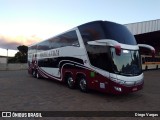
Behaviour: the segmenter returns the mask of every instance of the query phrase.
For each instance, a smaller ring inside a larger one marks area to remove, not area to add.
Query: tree
[[[8,62],[11,63],[26,63],[27,61],[27,59],[28,47],[24,45],[20,46],[18,46],[17,49],[19,50],[15,55],[14,57],[9,59]]]
[[[28,47],[24,45],[20,46],[17,47],[17,48],[22,55],[26,55],[28,51]]]

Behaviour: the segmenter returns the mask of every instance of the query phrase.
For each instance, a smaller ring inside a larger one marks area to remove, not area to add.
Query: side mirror
[[[114,46],[116,54],[116,55],[120,56],[121,54],[121,46],[119,45],[115,45],[117,46]]]
[[[114,40],[108,39],[101,39],[103,40],[98,40],[86,42],[90,45],[94,45],[107,46],[111,46],[115,48],[116,55],[120,56],[121,54],[121,48],[120,43]]]
[[[155,51],[154,47],[150,46],[152,45],[142,44],[138,44],[139,48],[140,47],[146,48],[150,50],[153,58],[155,57]]]

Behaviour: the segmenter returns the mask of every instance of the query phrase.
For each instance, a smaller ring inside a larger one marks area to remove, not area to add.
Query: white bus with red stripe
[[[80,88],[81,91],[86,92],[90,89],[92,89],[107,93],[120,94],[124,94],[137,91],[142,89],[144,83],[141,63],[141,59],[139,53],[139,47],[146,47],[144,44],[138,46],[134,37],[128,30],[125,26],[115,23],[107,21],[94,21],[76,27],[68,31],[38,43],[29,46],[28,55],[28,72],[34,76],[34,77],[51,79],[63,82],[67,84],[69,88]],[[154,52],[154,48],[150,46],[147,46],[150,50]]]

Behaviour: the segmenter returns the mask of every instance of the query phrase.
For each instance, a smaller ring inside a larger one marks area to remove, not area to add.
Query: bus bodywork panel
[[[74,79],[76,80],[77,79],[77,75],[79,74],[83,75],[82,74],[86,77],[87,81],[88,88],[91,89],[106,93],[121,94],[125,94],[133,92],[135,92],[142,89],[144,81],[142,80],[139,82],[135,80],[133,84],[128,83],[128,86],[126,83],[126,85],[122,83],[121,84],[116,81],[111,80],[111,78],[108,78],[96,72],[89,69],[90,68],[86,68],[83,66],[77,66],[73,64],[72,66],[71,63],[68,67],[68,65],[64,66],[64,67],[61,72],[61,77],[53,76],[55,75],[50,74],[41,68],[39,66],[38,71],[40,75],[40,76],[49,79],[56,80],[65,82],[63,78],[63,74],[64,76],[66,72],[67,74],[68,72],[72,74]],[[142,75],[138,78],[140,79],[141,77],[141,79],[143,78]],[[127,81],[131,82],[131,77],[130,80]],[[121,80],[122,82],[122,77]]]
[[[118,94],[123,94],[137,91],[143,88],[143,78],[142,69],[140,63],[139,49],[133,35],[122,25],[115,23],[104,21],[96,21],[79,26],[73,29],[62,34],[41,42],[33,45],[29,47],[28,58],[28,66],[29,64],[28,72],[34,75],[35,74],[39,77],[43,77],[49,79],[57,80],[59,81],[66,82],[65,79],[67,75],[72,76],[75,83],[78,83],[79,78],[83,76],[86,80],[88,88],[97,90],[103,92]],[[117,42],[120,47],[120,54],[118,55],[115,47],[112,43],[116,44]],[[90,41],[95,44],[89,44]],[[123,81],[123,84],[119,82]]]

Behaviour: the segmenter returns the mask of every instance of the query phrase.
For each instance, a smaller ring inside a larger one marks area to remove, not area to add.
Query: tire
[[[39,79],[40,79],[40,77],[38,71],[36,71],[36,78]]]
[[[32,70],[32,76],[35,77],[36,77],[36,71],[34,70]]]
[[[80,77],[79,80],[79,89],[83,92],[88,92],[87,82],[85,78],[86,77]]]
[[[71,75],[67,75],[69,76],[66,76],[66,82],[67,86],[71,89],[74,89],[75,87],[75,82],[72,76]]]

